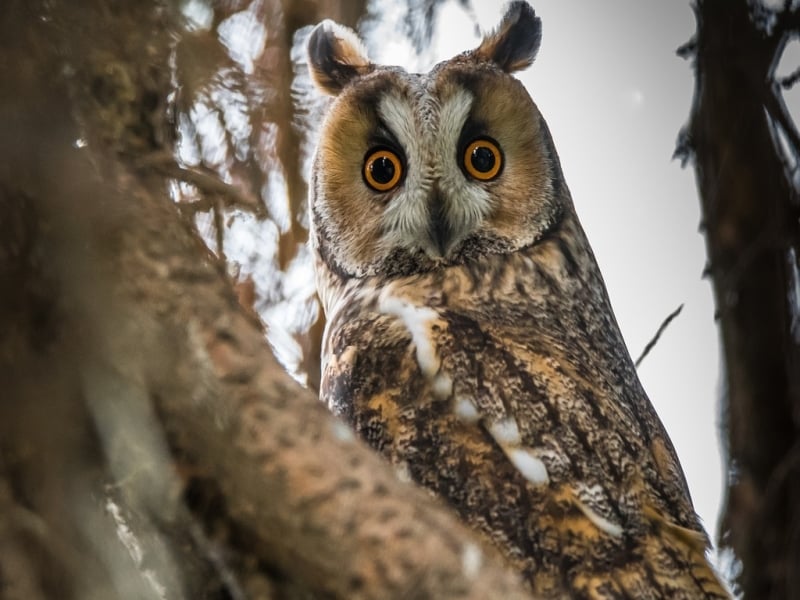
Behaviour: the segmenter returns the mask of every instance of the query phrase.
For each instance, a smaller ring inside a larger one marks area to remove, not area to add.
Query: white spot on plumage
[[[578,501],[578,506],[585,516],[596,526],[603,531],[614,537],[620,537],[623,531],[621,526],[612,522],[594,511],[582,502]]]
[[[332,431],[336,439],[343,442],[353,442],[355,439],[353,432],[350,427],[343,422],[337,419],[331,424]]]
[[[583,513],[593,524],[606,533],[614,537],[620,537],[623,531],[621,526],[599,512],[601,511],[608,514],[610,510],[609,500],[606,492],[602,486],[597,484],[593,485],[578,484],[576,488],[576,501],[578,506]]]
[[[439,315],[435,310],[425,306],[417,306],[405,299],[393,295],[385,289],[379,297],[378,308],[381,313],[396,317],[401,321],[410,334],[416,349],[416,359],[423,374],[430,379],[437,376],[441,363],[434,342],[431,338],[431,328],[433,323],[439,319]],[[448,377],[446,381],[442,380],[441,386],[452,385]]]
[[[475,423],[479,420],[481,416],[477,408],[470,398],[460,397],[455,400],[454,407],[454,412],[459,419],[469,424]]]
[[[551,469],[560,470],[565,470],[569,468],[570,462],[568,456],[562,451],[544,447],[537,447],[536,454],[540,459],[547,462]]]
[[[536,485],[544,485],[549,483],[549,477],[545,463],[529,449],[521,447],[522,441],[518,425],[514,417],[509,417],[495,421],[489,425],[488,430],[494,439],[515,467],[527,480]]]
[[[517,469],[527,480],[536,485],[543,485],[549,483],[549,476],[545,464],[538,458],[529,451],[523,448],[515,448],[505,451],[508,457]]]
[[[395,469],[395,473],[398,480],[407,483],[411,483],[412,480],[410,470],[407,462],[401,462],[394,465]]]
[[[440,399],[446,399],[452,394],[452,381],[450,377],[442,373],[438,373],[434,378],[432,384],[432,391],[435,396]]]
[[[473,580],[479,575],[483,562],[483,557],[481,549],[476,545],[472,543],[469,543],[464,546],[462,553],[462,567],[465,577],[469,580]]]
[[[521,438],[518,426],[516,421],[512,416],[496,421],[489,426],[490,433],[497,443],[503,447],[510,446],[515,446],[521,444]]]
[[[431,132],[421,132],[417,130],[415,110],[407,98],[395,93],[387,93],[378,102],[378,114],[402,147],[407,160],[405,181],[387,205],[383,217],[383,224],[386,234],[383,242],[388,248],[398,245],[413,249],[417,248],[425,241],[430,219],[429,198],[433,183],[431,172],[431,161],[422,154],[427,145],[421,136]]]

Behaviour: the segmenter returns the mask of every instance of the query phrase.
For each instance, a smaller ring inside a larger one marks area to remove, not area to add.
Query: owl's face
[[[540,23],[526,3],[513,3],[499,28],[476,49],[441,63],[427,74],[410,74],[398,68],[372,65],[352,32],[327,21],[316,28],[309,41],[309,59],[315,80],[322,89],[336,96],[323,126],[314,165],[311,198],[314,242],[328,267],[347,277],[408,275],[479,259],[486,254],[513,252],[537,242],[557,219],[563,191],[558,161],[542,117],[521,83],[511,73],[532,63],[540,40]]]

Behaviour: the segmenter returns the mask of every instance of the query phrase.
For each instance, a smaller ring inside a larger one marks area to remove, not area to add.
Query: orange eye
[[[403,173],[403,165],[399,156],[394,152],[386,148],[376,148],[368,152],[364,162],[363,175],[365,181],[369,187],[378,192],[386,192],[396,187],[400,181]]]
[[[464,152],[463,161],[464,168],[468,175],[480,181],[490,181],[498,176],[503,166],[503,156],[496,142],[488,138],[479,138],[468,144]]]

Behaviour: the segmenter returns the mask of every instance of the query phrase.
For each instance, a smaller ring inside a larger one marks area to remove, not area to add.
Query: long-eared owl
[[[316,85],[332,97],[313,162],[310,206],[317,284],[327,319],[322,352],[321,399],[402,472],[449,503],[464,520],[498,546],[541,597],[612,598],[728,598],[705,556],[708,540],[693,509],[685,480],[670,440],[640,384],[612,312],[601,275],[578,219],[545,121],[523,86],[512,74],[532,64],[541,40],[541,22],[526,2],[512,2],[499,26],[475,48],[420,74],[371,63],[355,33],[327,20],[316,27],[308,41],[309,66]]]

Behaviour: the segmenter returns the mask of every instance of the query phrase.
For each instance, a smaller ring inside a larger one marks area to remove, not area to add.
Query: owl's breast
[[[412,479],[448,500],[466,520],[496,541],[524,570],[545,584],[556,555],[601,569],[610,562],[631,560],[630,547],[640,545],[639,555],[663,551],[648,541],[654,528],[670,526],[697,536],[700,549],[704,543],[672,448],[632,369],[591,258],[560,257],[560,241],[543,247],[391,281],[352,281],[335,289],[325,336],[321,397],[363,437]]]
[[[521,445],[532,449],[533,460],[540,461],[549,481],[579,481],[590,487],[600,482],[615,489],[601,504],[625,503],[624,496],[637,480],[658,488],[658,502],[680,515],[680,522],[688,527],[696,521],[685,499],[685,485],[670,447],[666,469],[649,460],[652,445],[665,434],[639,383],[610,308],[593,256],[578,249],[588,247],[579,226],[568,221],[556,234],[538,244],[511,254],[489,254],[476,261],[388,281],[375,279],[351,280],[332,293],[323,352],[322,397],[336,413],[348,418],[370,433],[379,448],[418,435],[424,411],[433,410],[444,419],[464,422],[493,444],[493,424],[513,421]]]

